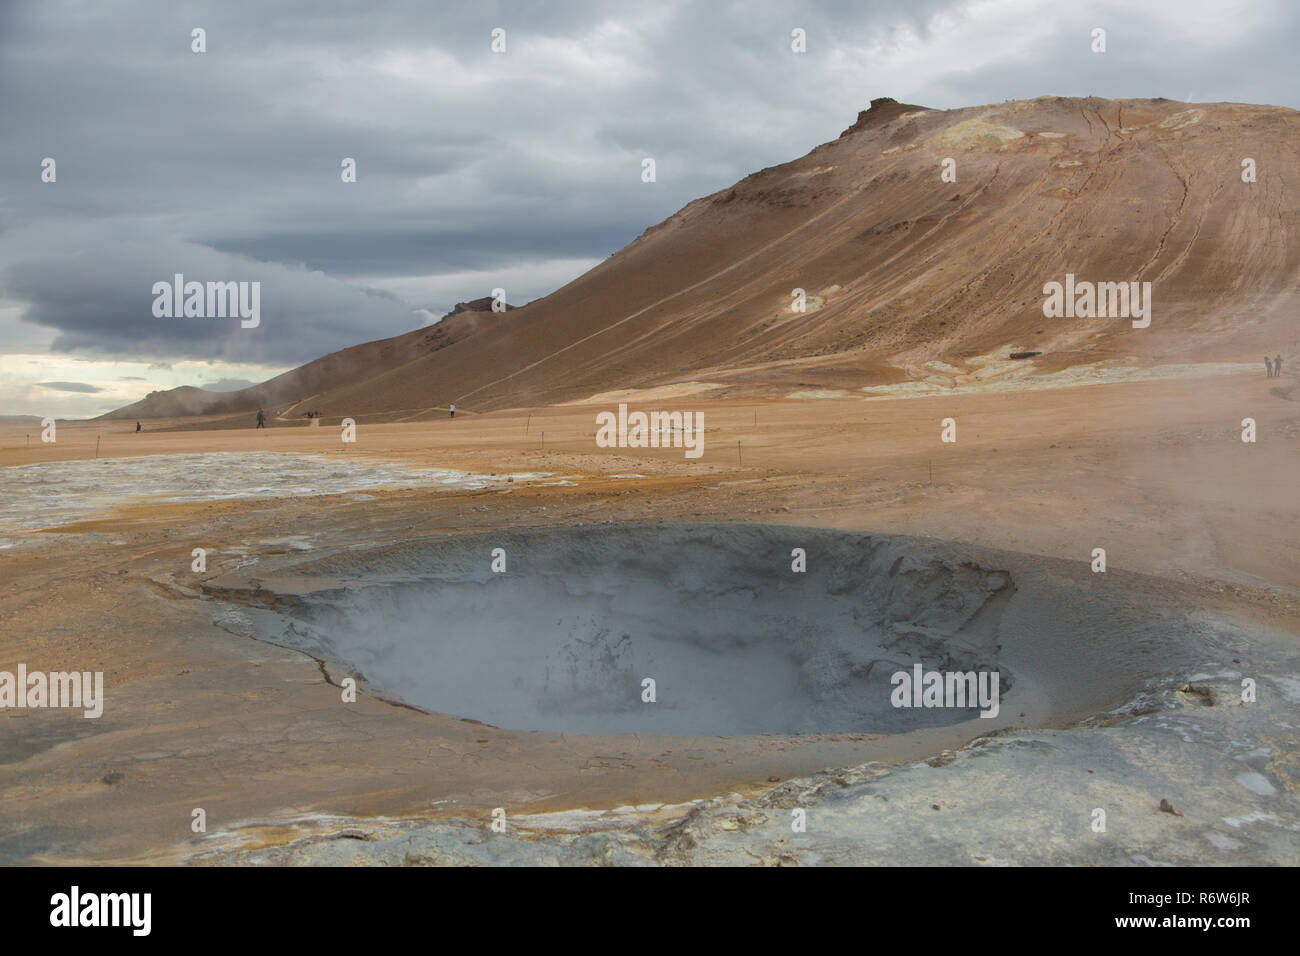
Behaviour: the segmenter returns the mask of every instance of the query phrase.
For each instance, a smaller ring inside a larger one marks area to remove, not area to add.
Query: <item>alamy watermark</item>
[[[1068,317],[1093,318],[1133,318],[1132,328],[1148,328],[1151,321],[1151,282],[1106,282],[1076,281],[1073,273],[1067,273],[1064,282],[1050,281],[1043,286],[1043,293],[1046,297],[1042,307],[1043,315],[1048,318]]]
[[[626,404],[619,404],[617,416],[611,411],[602,411],[596,415],[596,444],[602,448],[663,448],[674,447],[685,448],[685,458],[699,458],[704,452],[703,412],[628,412]]]
[[[920,707],[981,708],[980,718],[996,718],[1000,708],[999,684],[1001,674],[997,671],[941,672],[937,671],[924,671],[922,664],[916,663],[911,673],[897,670],[890,678],[894,689],[891,693],[891,703],[895,708]]]
[[[56,893],[51,898],[50,925],[56,927],[130,927],[136,937],[148,936],[151,931],[151,893],[82,893],[78,885],[72,885],[69,893]]]
[[[82,708],[85,719],[99,718],[103,712],[103,672],[28,672],[25,664],[18,664],[17,674],[0,670],[0,707],[33,708]]]
[[[174,274],[174,282],[160,281],[153,284],[151,292],[156,297],[153,303],[153,316],[160,318],[184,317],[209,318],[241,317],[242,328],[256,328],[260,323],[260,281],[212,282],[203,283],[195,281],[185,282],[183,274]]]

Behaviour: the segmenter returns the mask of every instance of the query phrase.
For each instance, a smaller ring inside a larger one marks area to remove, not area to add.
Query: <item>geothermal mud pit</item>
[[[214,581],[208,592],[241,603],[240,624],[265,640],[303,650],[365,680],[371,689],[418,707],[511,729],[588,733],[655,733],[698,735],[896,733],[977,719],[976,707],[894,707],[892,675],[899,671],[998,672],[1003,720],[977,720],[979,733],[1004,724],[1006,715],[1032,717],[1093,712],[1131,690],[1155,656],[1170,664],[1166,624],[1155,610],[1121,610],[1122,584],[1099,588],[1082,566],[917,539],[794,528],[739,525],[636,525],[559,528],[519,535],[497,533],[428,539],[261,567],[257,581]],[[795,548],[806,554],[806,572],[794,572]],[[654,681],[654,702],[647,701],[647,679]]]

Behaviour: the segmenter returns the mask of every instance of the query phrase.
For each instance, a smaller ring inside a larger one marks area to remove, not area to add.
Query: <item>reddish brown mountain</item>
[[[1283,180],[1300,168],[1300,113],[1268,106],[1042,97],[990,106],[938,112],[881,98],[838,138],[800,159],[753,174],[732,187],[693,202],[569,285],[520,309],[479,322],[462,312],[437,326],[330,355],[252,390],[220,396],[205,409],[245,410],[263,402],[307,397],[325,413],[383,420],[417,418],[451,402],[474,411],[580,398],[611,389],[699,380],[776,395],[798,385],[856,387],[927,375],[922,362],[956,363],[1001,347],[1042,353],[1031,359],[1043,370],[1129,355],[1146,363],[1250,359],[1296,343],[1294,316],[1300,279],[1299,201]],[[1151,281],[1153,305],[1150,329],[1133,329],[1129,318],[1043,318],[1043,285],[1069,274],[1093,282]],[[158,395],[114,414],[128,418],[166,412],[167,404]],[[807,312],[790,310],[795,288],[807,292]],[[1257,182],[1243,182],[1244,160],[1253,160]],[[945,159],[952,159],[956,182],[941,179]]]

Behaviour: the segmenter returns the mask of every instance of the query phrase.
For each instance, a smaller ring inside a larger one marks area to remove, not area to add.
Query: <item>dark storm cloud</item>
[[[314,0],[273,3],[54,2],[0,4],[0,293],[21,307],[24,321],[51,331],[54,350],[143,360],[188,358],[297,363],[334,349],[415,328],[433,311],[489,293],[493,270],[514,270],[509,300],[521,302],[552,291],[558,262],[600,260],[691,200],[835,137],[876,95],[947,108],[1043,94],[1186,97],[1279,103],[1294,97],[1294,9],[1257,3],[1228,14],[1192,3],[1187,16],[1099,4],[1028,4],[1022,17],[1001,6],[951,0],[686,2],[445,3]],[[150,287],[178,271],[195,281],[261,281],[263,322],[254,330],[228,320],[154,318]],[[1102,57],[1088,52],[1088,32],[1097,24],[1108,28],[1110,50]],[[41,183],[38,166],[47,155],[57,161],[57,183]],[[793,27],[807,30],[808,54],[790,54]],[[490,53],[491,29],[506,28],[508,53]],[[357,183],[339,182],[343,157],[357,160]],[[205,28],[208,53],[190,52],[192,28]],[[640,182],[641,159],[658,163],[658,183]],[[406,302],[372,286],[400,282]],[[1194,32],[1208,16],[1222,25]]]
[[[420,325],[410,306],[388,293],[359,288],[318,272],[235,256],[194,243],[158,240],[147,236],[103,237],[98,229],[67,229],[61,234],[73,239],[69,250],[20,261],[7,271],[6,294],[28,303],[27,320],[58,329],[54,350],[141,360],[157,355],[198,356],[236,362],[290,363],[305,353],[320,354],[376,337],[375,328],[399,330]],[[243,328],[240,318],[156,317],[153,310],[155,282],[172,282],[179,272],[186,282],[260,282],[259,325]]]

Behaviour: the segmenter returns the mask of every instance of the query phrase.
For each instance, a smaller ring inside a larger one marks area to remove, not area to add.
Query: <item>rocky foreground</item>
[[[1024,731],[977,739],[959,750],[895,768],[876,763],[789,780],[750,800],[734,794],[677,806],[518,816],[508,820],[505,833],[493,833],[491,818],[430,822],[410,819],[304,818],[294,821],[254,821],[210,836],[186,858],[191,863],[266,865],[1129,865],[1300,865],[1300,766],[1295,756],[1300,747],[1300,657],[1269,662],[1253,704],[1241,702],[1241,670],[1219,668],[1154,687],[1114,714],[1062,732]],[[278,847],[257,847],[268,828],[289,825],[301,834]],[[799,810],[804,810],[806,832],[791,829]]]

